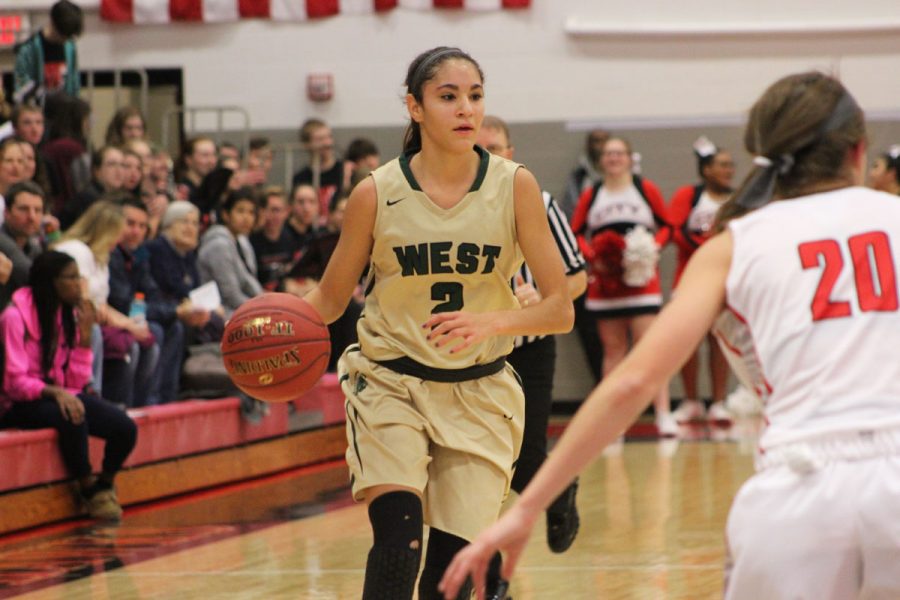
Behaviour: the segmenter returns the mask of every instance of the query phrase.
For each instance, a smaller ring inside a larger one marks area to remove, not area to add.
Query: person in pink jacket
[[[70,474],[76,479],[81,500],[91,517],[108,520],[118,520],[122,513],[113,484],[114,478],[135,445],[137,434],[136,424],[125,413],[97,395],[90,387],[92,356],[90,336],[95,319],[93,304],[83,293],[77,264],[69,255],[48,250],[34,260],[29,275],[29,285],[16,291],[10,304],[0,316],[0,334],[3,344],[3,378],[0,390],[0,428],[38,429],[51,427],[57,430],[62,458]],[[88,435],[100,437],[106,441],[101,473],[94,478],[88,454]]]

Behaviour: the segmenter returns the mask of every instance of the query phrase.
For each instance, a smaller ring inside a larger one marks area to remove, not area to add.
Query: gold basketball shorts
[[[348,447],[346,458],[350,469],[353,495],[356,500],[364,500],[366,488],[381,485],[398,485],[418,490],[423,498],[425,523],[468,540],[497,519],[501,506],[509,491],[515,463],[519,455],[524,425],[524,397],[517,373],[506,363],[495,374],[454,382],[440,382],[398,372],[364,356],[356,344],[345,351],[339,362],[338,371],[346,402]]]

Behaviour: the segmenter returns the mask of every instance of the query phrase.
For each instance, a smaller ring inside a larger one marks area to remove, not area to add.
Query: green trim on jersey
[[[468,192],[474,192],[479,190],[486,175],[488,167],[490,154],[486,150],[475,144],[474,150],[479,156],[479,164],[475,179]],[[422,191],[422,190],[410,168],[410,159],[420,150],[414,149],[402,153],[398,158],[400,167],[403,174],[410,186],[414,191]]]

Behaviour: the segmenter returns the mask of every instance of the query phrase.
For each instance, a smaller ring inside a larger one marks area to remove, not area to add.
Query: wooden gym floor
[[[343,463],[337,461],[177,499],[129,509],[119,527],[101,527],[82,521],[0,538],[0,598],[80,600],[85,599],[351,599],[360,598],[366,554],[371,540],[365,509],[350,500]],[[537,530],[514,578],[511,593],[516,600],[559,598],[664,600],[721,598],[724,557],[724,526],[732,497],[751,472],[756,422],[739,422],[729,429],[698,427],[683,428],[681,440],[651,441],[648,426],[633,427],[627,442],[611,447],[582,475],[578,499],[582,525],[578,539],[567,553],[555,556],[547,549],[542,525]]]

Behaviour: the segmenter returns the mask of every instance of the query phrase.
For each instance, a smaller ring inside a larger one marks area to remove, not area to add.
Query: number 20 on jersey
[[[886,312],[898,310],[898,291],[895,267],[891,250],[889,237],[883,231],[873,231],[852,236],[845,241],[850,254],[859,309],[863,312],[879,311]],[[812,317],[814,321],[847,317],[852,315],[851,303],[845,299],[832,298],[833,289],[844,267],[844,261],[840,243],[832,238],[801,243],[798,248],[801,265],[805,269],[822,267],[822,274],[811,304]]]

